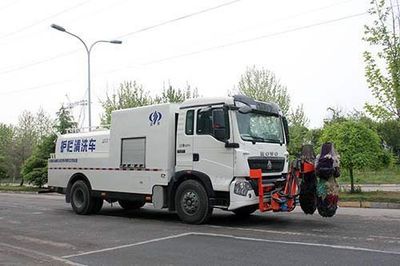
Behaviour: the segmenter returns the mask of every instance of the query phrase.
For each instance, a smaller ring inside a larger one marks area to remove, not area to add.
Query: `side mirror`
[[[229,134],[228,133],[226,125],[225,112],[223,109],[214,109],[212,112],[212,122],[213,134],[215,138],[221,141],[223,141],[227,139]]]
[[[289,129],[288,122],[286,118],[287,117],[282,117],[282,121],[283,123],[285,136],[286,140],[286,144],[289,145],[290,141]]]

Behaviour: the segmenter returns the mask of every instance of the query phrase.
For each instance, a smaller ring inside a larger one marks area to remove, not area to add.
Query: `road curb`
[[[32,191],[21,191],[5,190],[0,190],[0,193],[5,193],[20,194],[38,194],[38,192]]]
[[[400,203],[396,203],[378,202],[358,201],[341,201],[340,203],[339,201],[339,206],[342,207],[362,208],[373,208],[392,209],[400,209]]]

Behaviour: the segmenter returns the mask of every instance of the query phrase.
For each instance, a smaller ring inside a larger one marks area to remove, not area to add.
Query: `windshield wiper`
[[[264,141],[272,143],[281,143],[279,144],[283,143],[279,140],[275,139],[264,139]]]
[[[250,135],[246,135],[248,136],[242,136],[242,138],[248,138],[246,139],[252,141],[253,145],[254,144],[258,141],[259,142],[265,142],[265,139],[261,137]]]
[[[244,139],[252,141],[253,145],[254,144],[257,142],[261,142],[274,143],[278,143],[282,145],[282,142],[280,140],[274,139],[267,139],[257,136],[251,135],[247,135],[246,133],[246,136],[242,136],[243,139],[244,137]]]

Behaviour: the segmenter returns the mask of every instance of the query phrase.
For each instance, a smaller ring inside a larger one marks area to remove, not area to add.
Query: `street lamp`
[[[64,28],[60,26],[55,24],[51,24],[51,27],[62,32],[64,32],[78,39],[79,39],[84,46],[87,53],[88,67],[88,117],[89,131],[91,131],[91,86],[90,55],[93,47],[98,43],[122,44],[122,41],[118,40],[108,40],[110,41],[104,40],[100,40],[96,41],[89,46],[78,36],[68,31]]]

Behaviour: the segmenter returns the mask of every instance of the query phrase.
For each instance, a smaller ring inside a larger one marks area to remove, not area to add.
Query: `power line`
[[[22,70],[30,67],[48,62],[65,56],[70,55],[79,51],[78,49],[74,50],[73,50],[55,55],[56,56],[51,57],[41,60],[37,61],[24,65],[17,67],[10,68],[0,72],[0,75],[6,74]]]
[[[200,10],[183,16],[179,17],[153,25],[122,35],[112,39],[117,39],[125,37],[143,32],[172,23],[185,19],[217,9],[226,6],[230,5],[243,0],[236,0],[228,2],[212,7]],[[10,68],[0,72],[0,75],[6,74],[17,71],[21,70],[37,65],[52,61],[61,57],[72,54],[79,50],[71,50],[71,51],[59,54],[48,58],[24,65],[17,67]],[[90,0],[80,4],[81,6]],[[62,11],[66,13],[66,10]],[[47,18],[42,21],[49,19]],[[53,15],[52,17],[57,16]]]
[[[39,85],[30,87],[28,88],[17,90],[2,92],[1,91],[0,95],[8,95],[12,94],[17,93],[28,91],[37,90],[43,88],[52,86],[67,83],[75,81],[72,79],[68,79],[70,80],[57,81],[49,83]]]
[[[20,0],[13,0],[13,1],[5,5],[1,6],[0,7],[0,11],[4,10],[18,3]]]
[[[272,25],[277,23],[280,22],[290,20],[299,17],[309,14],[321,11],[334,7],[345,4],[356,0],[343,0],[345,1],[336,2],[323,6],[312,9],[310,9],[300,13],[294,14],[287,16],[268,22],[268,25]],[[244,29],[246,30],[250,28],[248,27]],[[241,32],[245,30],[243,30],[238,31]]]
[[[208,52],[214,50],[221,49],[246,43],[260,40],[281,35],[299,31],[320,26],[334,23],[353,18],[362,16],[368,14],[367,12],[362,12],[334,19],[321,22],[298,27],[286,30],[250,38],[228,43],[199,50],[181,54],[160,59],[152,61],[142,64],[139,66],[130,66],[109,71],[102,73],[102,75],[107,74],[126,69],[137,68],[141,66],[145,66],[167,61],[179,58],[203,53]],[[55,82],[47,84],[35,86],[30,88],[13,91],[5,92],[0,94],[1,95],[16,93],[30,90],[34,90],[39,89],[43,87],[48,87],[54,85],[62,84],[67,82],[71,82],[73,80],[63,81]]]
[[[233,1],[227,2],[216,6],[204,9],[191,13],[172,19],[153,25],[142,28],[116,37],[116,39],[124,38],[128,36],[136,34],[156,28],[169,24],[182,20],[195,16],[215,10],[220,8],[234,4],[243,0],[235,0]]]
[[[210,47],[190,52],[172,56],[156,60],[151,61],[140,65],[141,66],[145,66],[167,61],[179,58],[190,56],[207,52],[219,49],[225,48],[242,44],[281,35],[307,29],[329,24],[353,18],[362,16],[368,14],[366,11],[361,13],[354,14],[334,19],[325,21],[311,24],[290,29],[276,32],[255,37],[232,42]],[[112,73],[124,69],[136,68],[140,66],[135,65],[137,66],[121,68],[104,73],[105,74]]]
[[[20,28],[14,31],[1,36],[0,35],[0,39],[8,38],[9,37],[31,28],[47,20],[51,19],[60,15],[64,13],[68,12],[81,6],[86,4],[92,0],[88,0],[73,6],[60,11],[54,14],[44,18],[40,20],[23,27]]]

